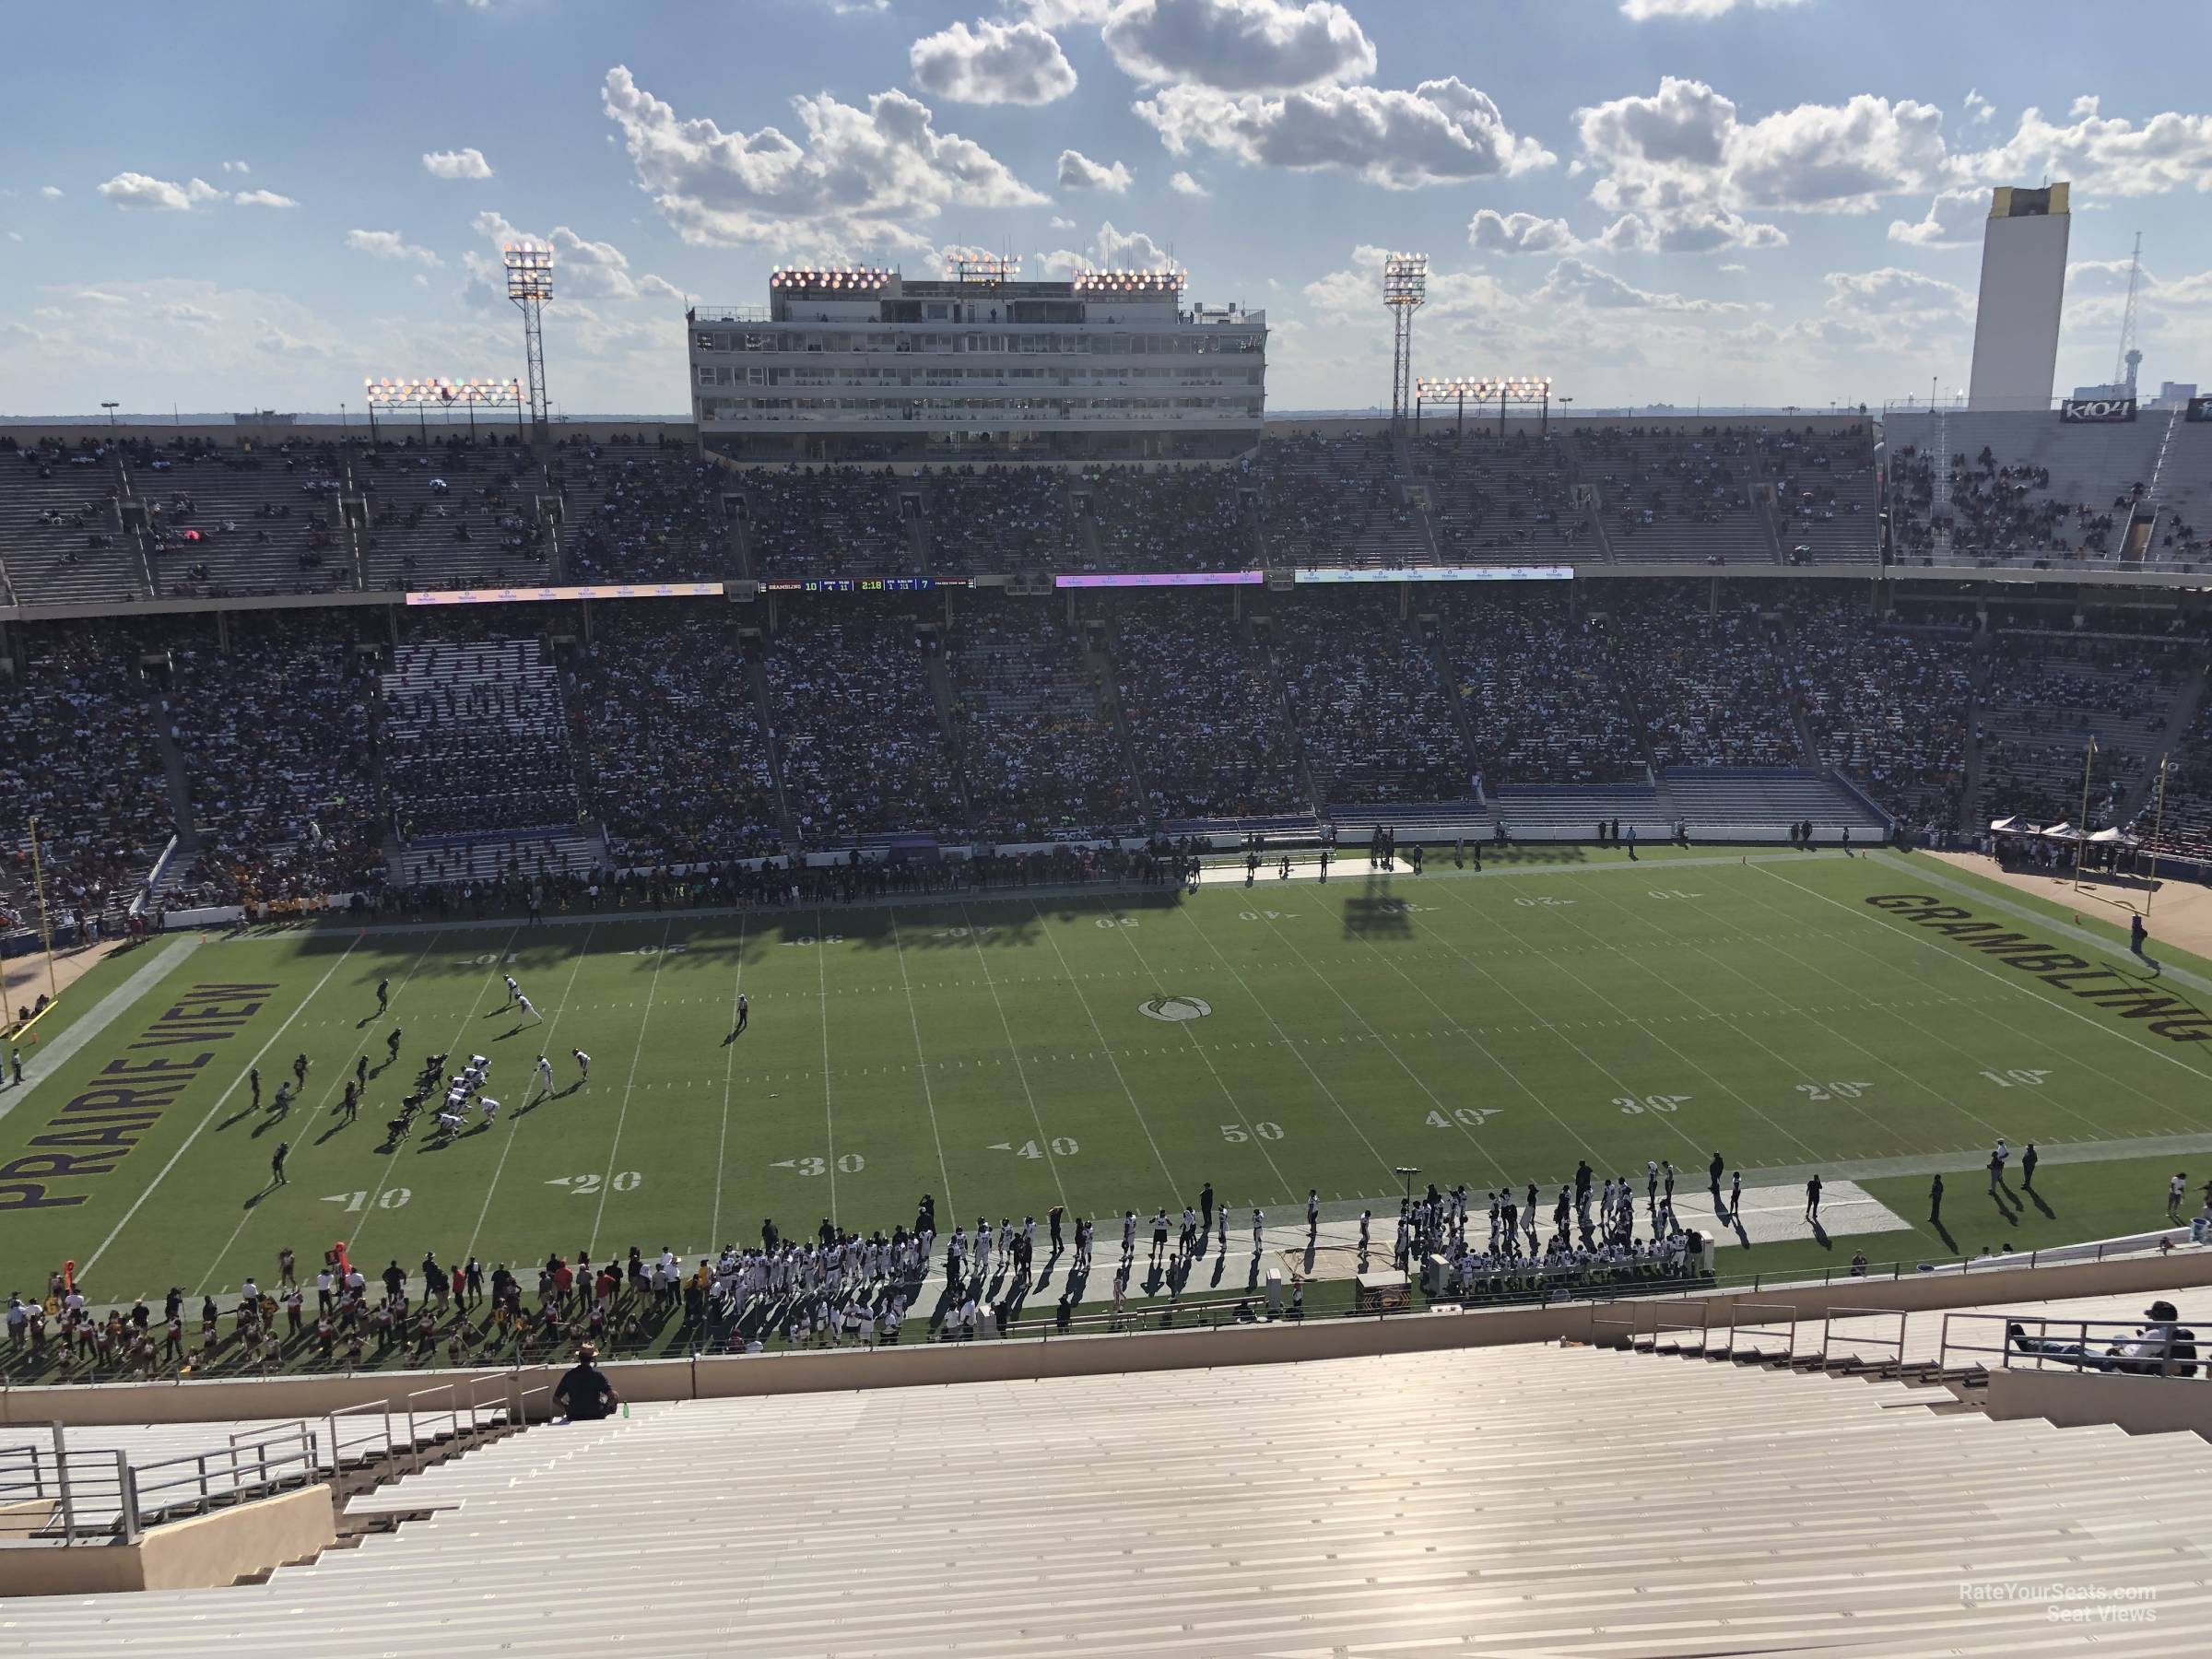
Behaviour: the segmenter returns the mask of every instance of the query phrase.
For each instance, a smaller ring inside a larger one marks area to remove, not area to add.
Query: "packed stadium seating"
[[[1712,616],[1636,588],[1606,596],[1618,670],[1641,710],[1657,765],[1795,765],[1802,757],[1771,625],[1760,613],[1735,600]]]
[[[572,581],[590,582],[710,580],[738,575],[722,502],[740,488],[731,474],[700,462],[687,444],[618,441],[569,442],[554,447],[545,472],[566,506],[561,535],[567,573]]]
[[[975,574],[1039,569],[1074,571],[1087,563],[1070,498],[1069,474],[1056,468],[998,465],[945,470],[929,475],[927,525],[933,573],[940,575]]]
[[[907,519],[908,505],[920,512],[921,482],[877,468],[821,467],[745,469],[741,480],[753,576],[759,577],[857,577],[918,573],[914,542]]]
[[[747,656],[732,638],[733,625],[718,612],[656,604],[606,607],[596,621],[592,647],[572,661],[569,707],[594,804],[618,864],[678,864],[765,853],[780,848],[783,833],[766,734],[760,725]]]
[[[834,847],[900,831],[960,838],[969,818],[959,793],[913,620],[893,610],[842,607],[830,612],[793,608],[765,661],[787,803],[804,842],[810,848]]]
[[[1616,782],[1641,770],[1641,740],[1616,689],[1606,639],[1583,621],[1571,620],[1570,595],[1538,584],[1524,592],[1482,591],[1438,596],[1452,673],[1457,677],[1474,745],[1475,768],[1489,789],[1508,782],[1598,783]]]
[[[1230,620],[1227,601],[1219,596],[1162,594],[1130,597],[1112,613],[1120,697],[1153,810],[1165,820],[1226,819],[1311,811],[1313,803],[1300,782],[1296,738],[1269,667],[1244,627]]]
[[[1469,759],[1448,688],[1441,685],[1427,651],[1398,618],[1396,595],[1356,594],[1335,601],[1273,610],[1268,618],[1270,634],[1320,803],[1434,802],[1465,798],[1474,792]]]
[[[1263,532],[1270,563],[1302,565],[1368,564],[1408,565],[1428,562],[1432,550],[1419,512],[1410,505],[1386,434],[1374,432],[1326,433],[1317,431],[1289,433],[1261,447],[1248,468],[1260,489]]]
[[[2041,825],[2079,817],[2086,759],[2089,761],[2090,813],[2100,825],[2109,822],[2129,786],[2157,761],[2172,700],[2188,666],[2179,647],[2069,639],[2047,635],[1998,633],[1989,658],[1988,678],[1976,712],[1981,744],[1983,805],[1990,818],[2018,815]],[[2098,746],[2093,761],[2087,752],[2091,738]]]
[[[963,614],[945,651],[956,692],[956,735],[962,774],[982,835],[1018,842],[1135,831],[1143,826],[1123,745],[1077,642],[1043,607],[1015,601],[983,601]]]
[[[344,612],[246,613],[232,621],[228,650],[208,643],[175,644],[166,716],[184,764],[199,844],[182,898],[212,903],[237,902],[242,894],[268,900],[355,890],[380,864],[383,828],[374,756],[375,675],[354,660],[352,629]]]
[[[368,586],[382,589],[527,584],[547,582],[550,575],[550,537],[538,514],[535,498],[545,489],[542,466],[529,448],[512,441],[470,442],[457,439],[429,443],[381,444],[349,456],[350,488],[364,500],[367,517],[360,533]]]
[[[1079,488],[1087,491],[1105,570],[1143,571],[1186,570],[1250,569],[1258,557],[1240,492],[1241,474],[1218,467],[1200,465],[1138,470],[1112,469],[1090,474]]]

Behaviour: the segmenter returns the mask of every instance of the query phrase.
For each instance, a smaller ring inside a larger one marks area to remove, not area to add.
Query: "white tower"
[[[1995,189],[1985,231],[1969,396],[1974,410],[2040,410],[2048,409],[2053,394],[2069,234],[2068,185],[2063,182],[2035,189],[2002,187]]]

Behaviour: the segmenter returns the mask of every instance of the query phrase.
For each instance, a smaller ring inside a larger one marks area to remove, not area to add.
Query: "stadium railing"
[[[1791,1304],[1736,1301],[1730,1304],[1730,1319],[1725,1346],[1720,1356],[1733,1360],[1792,1360],[1795,1356],[1796,1307]],[[1747,1352],[1741,1346],[1746,1337],[1764,1342],[1779,1339],[1783,1347],[1777,1353],[1761,1347]],[[1785,1316],[1778,1322],[1770,1318],[1774,1315]]]
[[[322,1465],[315,1435],[304,1419],[232,1436],[229,1443],[196,1453],[134,1464],[126,1449],[72,1450],[60,1424],[53,1425],[51,1447],[33,1443],[0,1449],[0,1539],[65,1546],[117,1541],[135,1542],[148,1525],[209,1512],[214,1509],[312,1484],[321,1477]]]
[[[2176,1324],[2156,1356],[2115,1356],[2107,1351],[2119,1344],[2138,1340],[2148,1321],[2031,1316],[2014,1312],[1953,1312],[1944,1314],[1938,1367],[1947,1373],[1954,1367],[1954,1356],[1981,1356],[1970,1365],[1980,1370],[2053,1369],[2181,1379],[2208,1375],[2193,1329]],[[2019,1347],[2020,1340],[2052,1345],[2054,1351]]]
[[[1838,1307],[1829,1311],[1823,1321],[1820,1353],[1816,1358],[1824,1368],[1834,1363],[1838,1341],[1852,1348],[1869,1347],[1881,1349],[1886,1357],[1882,1363],[1901,1366],[1903,1362],[1907,1312],[1896,1310]],[[1896,1335],[1846,1333],[1838,1329],[1839,1320],[1895,1320]]]

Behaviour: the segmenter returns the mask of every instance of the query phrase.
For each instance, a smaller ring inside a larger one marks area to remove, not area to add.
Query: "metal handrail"
[[[1905,1310],[1834,1307],[1824,1315],[1819,1362],[1824,1368],[1834,1362],[1835,1325],[1837,1320],[1857,1318],[1895,1318],[1898,1323],[1896,1337],[1853,1335],[1845,1339],[1853,1345],[1881,1344],[1891,1351],[1896,1364],[1901,1368],[1904,1362],[1904,1349],[1908,1315]]]
[[[381,1420],[384,1455],[388,1462],[394,1451],[390,1406],[387,1401],[367,1401],[357,1406],[336,1408],[324,1415],[329,1433],[327,1465],[335,1475],[345,1463],[350,1446],[367,1447],[374,1445],[373,1437],[364,1434],[349,1441],[341,1435],[337,1419],[343,1417],[375,1417]],[[368,1453],[365,1449],[358,1461],[367,1461]]]
[[[460,1433],[457,1390],[455,1383],[446,1382],[409,1393],[403,1398],[408,1433],[409,1452],[417,1475],[424,1469],[421,1435],[418,1432],[416,1402],[441,1394],[447,1397],[447,1405],[441,1412],[425,1410],[424,1416],[429,1419],[442,1414],[448,1418],[453,1436],[457,1439]]]
[[[195,1488],[197,1496],[190,1507],[194,1513],[206,1513],[217,1499],[280,1488],[295,1478],[302,1485],[312,1483],[320,1475],[320,1448],[303,1420],[286,1434],[261,1441],[125,1467],[129,1501],[125,1512],[133,1519],[145,1512],[168,1513],[178,1506],[171,1502],[148,1501],[148,1498],[182,1488]],[[149,1475],[171,1469],[179,1472],[174,1477],[147,1480]],[[272,1457],[270,1448],[288,1440],[291,1445]]]
[[[1740,1335],[1764,1338],[1779,1335],[1783,1339],[1784,1347],[1781,1358],[1787,1359],[1794,1358],[1794,1340],[1797,1313],[1794,1304],[1739,1302],[1730,1304],[1728,1342],[1725,1356],[1733,1361],[1737,1359],[1736,1344]],[[1740,1317],[1747,1312],[1787,1314],[1787,1326],[1744,1325]]]
[[[2051,1364],[2077,1371],[2180,1379],[2212,1376],[2212,1366],[2194,1335],[2171,1341],[2155,1361],[2140,1356],[2113,1356],[2108,1350],[2119,1342],[2136,1338],[2148,1321],[2051,1317],[2010,1312],[1949,1312],[1945,1313],[1939,1350],[1939,1370],[1949,1371],[1951,1353],[2001,1357],[2003,1369],[2044,1369]],[[1994,1322],[2003,1327],[1997,1347],[1971,1339],[1978,1325]],[[2021,1325],[2023,1338],[2040,1345],[2033,1349],[2018,1347],[2008,1327]],[[1952,1334],[1953,1320],[1964,1322],[1959,1337]]]

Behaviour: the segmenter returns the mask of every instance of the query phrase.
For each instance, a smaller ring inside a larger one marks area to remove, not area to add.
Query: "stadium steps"
[[[181,841],[173,867],[188,866],[191,853],[196,853],[200,841],[191,801],[190,774],[185,758],[175,738],[171,716],[164,705],[147,723],[152,732],[163,768],[170,806]]]
[[[379,1490],[374,1507],[434,1512],[242,1589],[19,1602],[0,1618],[0,1650],[63,1658],[137,1651],[199,1656],[279,1644],[330,1659],[403,1652],[602,1655],[612,1639],[656,1653],[1018,1655],[1041,1652],[1230,1659],[1452,1648],[1550,1654],[1716,1655],[1777,1652],[2014,1653],[2080,1644],[2041,1602],[1974,1601],[1961,1585],[2041,1580],[2148,1591],[2168,1651],[2189,1652],[2212,1605],[2212,1561],[2196,1541],[2212,1510],[2212,1446],[1896,1407],[1910,1393],[1892,1383],[1850,1389],[1558,1347],[1531,1347],[1261,1367],[640,1406],[629,1418],[517,1435]]]
[[[966,780],[965,753],[958,711],[958,700],[942,651],[926,653],[924,666],[942,740],[950,761],[952,782],[960,804],[963,823],[972,832],[980,823]]]
[[[1472,718],[1466,707],[1461,677],[1453,671],[1446,623],[1441,617],[1430,618],[1430,626],[1423,629],[1416,619],[1423,652],[1453,717],[1463,748],[1463,761],[1470,777],[1477,769],[1475,758],[1480,751],[1475,740]],[[1498,780],[1487,781],[1494,787]]]
[[[745,668],[751,690],[759,730],[766,736],[768,758],[783,846],[795,851],[801,844],[796,819],[791,810],[784,784],[781,740],[774,716],[775,705],[767,678],[765,663],[756,655],[749,658]]]
[[[1095,685],[1100,700],[1112,723],[1123,754],[1124,759],[1149,830],[1158,828],[1150,785],[1120,696],[1121,672],[1113,648],[1112,622],[1110,618],[1103,623],[1099,637],[1105,642],[1084,652],[1084,666]]]
[[[1327,783],[1312,765],[1307,742],[1271,639],[1263,642],[1253,631],[1253,619],[1247,615],[1231,625],[1252,640],[1267,678],[1269,692],[1295,744],[1297,778],[1305,808],[1319,817],[1323,813],[1324,790]]]

